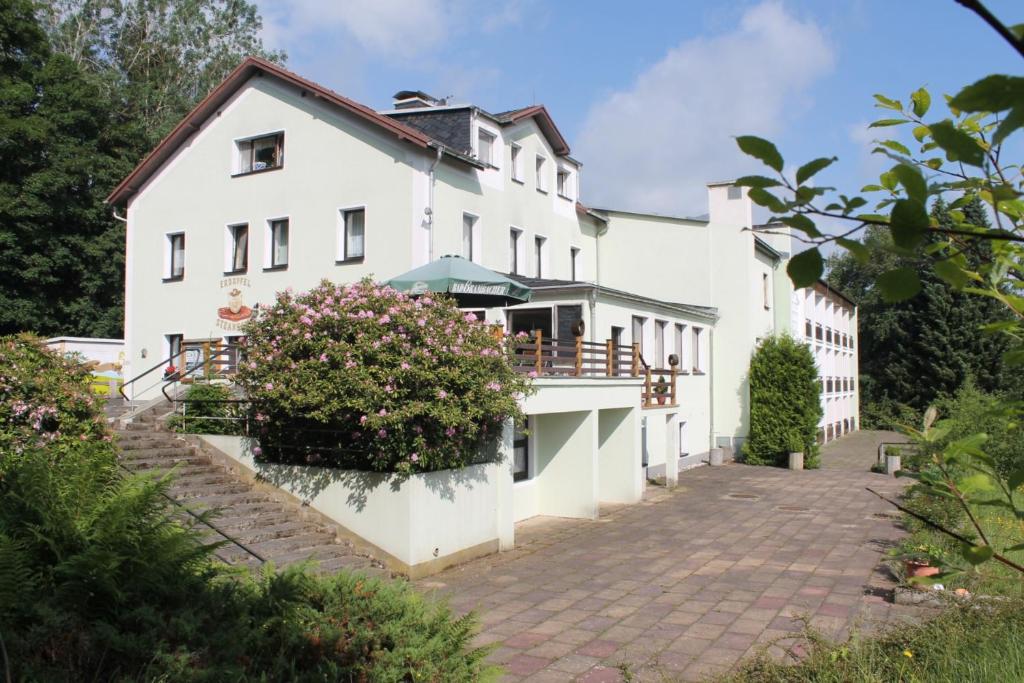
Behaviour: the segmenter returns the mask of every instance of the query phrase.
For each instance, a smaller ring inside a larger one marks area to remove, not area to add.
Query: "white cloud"
[[[585,200],[593,204],[648,211],[696,214],[705,212],[705,182],[733,178],[758,167],[737,150],[732,136],[741,134],[778,135],[796,110],[807,105],[807,87],[833,67],[834,54],[820,26],[789,14],[780,2],[761,2],[744,13],[735,29],[715,37],[690,39],[669,51],[663,59],[640,74],[627,90],[612,93],[590,108],[575,150],[585,162]]]
[[[400,59],[411,59],[436,47],[446,38],[450,20],[447,6],[440,0],[346,0],[342,2],[323,2],[319,0],[260,0],[259,6],[264,22],[264,39],[271,47],[287,49],[314,36],[320,37],[333,33],[335,41],[353,41],[375,55]]]

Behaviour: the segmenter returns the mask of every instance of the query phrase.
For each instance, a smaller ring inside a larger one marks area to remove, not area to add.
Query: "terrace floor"
[[[731,464],[716,468],[702,467],[682,474],[677,489],[650,488],[642,504],[604,508],[599,521],[535,518],[516,526],[516,550],[477,560],[416,582],[420,590],[448,596],[455,611],[477,610],[483,623],[478,642],[496,644],[491,660],[504,666],[507,681],[618,681],[623,679],[660,681],[693,680],[725,670],[760,647],[803,629],[803,620],[831,635],[843,635],[854,622],[869,628],[894,619],[915,617],[915,608],[893,605],[885,599],[894,582],[880,560],[901,534],[894,509],[864,489],[869,485],[884,494],[897,494],[905,482],[869,472],[880,440],[900,440],[887,432],[857,432],[825,446],[822,469],[798,472]]]

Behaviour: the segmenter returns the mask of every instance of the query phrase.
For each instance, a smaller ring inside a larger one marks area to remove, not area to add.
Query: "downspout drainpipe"
[[[436,176],[435,170],[442,158],[444,147],[439,145],[437,148],[437,154],[429,169],[429,186],[427,211],[428,221],[428,262],[434,261],[434,203],[435,181]]]
[[[596,342],[596,308],[597,286],[591,289],[588,295],[589,313],[590,320],[589,325],[589,338],[591,342]]]
[[[606,233],[608,229],[608,224],[604,222],[602,230],[601,225],[596,225],[595,236],[595,288],[592,290],[590,300],[590,315],[591,319],[590,324],[591,334],[590,339],[592,342],[597,341],[596,310],[596,294],[601,285],[600,270],[600,237]]]
[[[715,324],[712,324],[709,329],[709,366],[708,381],[709,403],[709,423],[710,427],[709,440],[709,459],[711,449],[716,447],[716,436],[714,418],[714,407],[715,409],[714,396],[715,366],[714,359],[715,329]]]

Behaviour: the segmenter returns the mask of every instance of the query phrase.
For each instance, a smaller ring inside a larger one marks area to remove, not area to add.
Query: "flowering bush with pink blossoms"
[[[265,462],[321,465],[376,471],[408,473],[457,468],[475,462],[500,433],[507,418],[522,419],[518,398],[530,391],[530,379],[512,370],[509,346],[472,315],[461,312],[450,298],[427,295],[414,298],[368,280],[355,284],[340,286],[326,281],[304,294],[283,293],[245,327],[248,347],[236,377],[251,401],[250,424],[258,441],[256,457]]]
[[[90,371],[80,362],[47,349],[42,339],[28,335],[0,337],[0,475],[25,453],[44,446],[49,457],[59,459],[81,441],[110,441],[111,436],[96,399],[89,393]]]

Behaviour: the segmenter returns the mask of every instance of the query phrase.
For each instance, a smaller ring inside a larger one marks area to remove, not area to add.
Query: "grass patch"
[[[922,624],[894,626],[870,637],[853,636],[845,642],[831,641],[810,630],[803,636],[806,655],[799,662],[774,660],[765,653],[744,662],[737,671],[718,680],[722,683],[858,683],[898,681],[944,682],[989,681],[995,682],[1024,680],[1024,601],[1009,600],[1005,602],[980,606],[951,606],[930,621]]]

